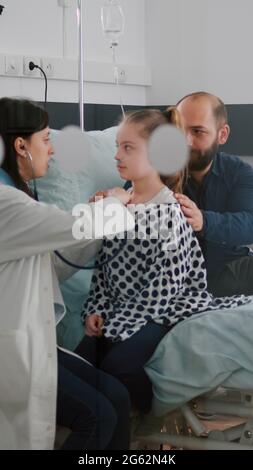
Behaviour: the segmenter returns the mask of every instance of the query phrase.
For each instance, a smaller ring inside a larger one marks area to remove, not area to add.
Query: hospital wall
[[[58,0],[0,0],[5,8],[0,20],[0,96],[9,95],[25,95],[37,100],[43,100],[44,84],[42,79],[36,78],[32,79],[23,75],[23,63],[20,59],[19,77],[5,76],[5,55],[18,55],[21,60],[25,57],[46,58],[52,58],[56,66],[54,76],[48,80],[48,101],[73,103],[78,101],[77,69],[78,47],[78,36],[76,12],[76,0],[72,0],[73,6],[65,9],[65,24],[63,16],[63,8],[58,6]],[[84,65],[84,76],[88,75],[84,90],[84,101],[91,103],[118,103],[119,99],[113,83],[112,52],[101,28],[100,11],[104,0],[83,0],[83,35],[85,64]],[[118,62],[123,65],[126,70],[126,82],[132,85],[122,84],[122,95],[125,102],[129,104],[146,104],[146,91],[145,86],[138,83],[147,82],[147,76],[145,52],[145,0],[121,0],[125,18],[125,32],[120,41],[117,51]],[[108,83],[103,83],[103,79]]]
[[[147,17],[146,22],[146,33],[147,61],[152,64],[152,87],[147,89],[147,104],[155,104],[174,103],[181,97],[193,90],[206,90],[214,93],[221,97],[226,103],[235,104],[253,104],[253,63],[251,59],[253,38],[252,20],[253,16],[253,0],[155,0],[146,0]]]
[[[152,86],[122,85],[122,95],[127,104],[148,104],[162,105],[175,102],[187,92],[198,89],[204,89],[215,93],[222,97],[227,104],[246,104],[253,103],[253,64],[250,59],[253,37],[252,23],[253,11],[253,0],[178,0],[121,0],[125,16],[125,31],[120,40],[117,52],[119,63],[124,65],[146,67],[152,71]],[[65,42],[63,27],[63,11],[56,0],[0,0],[6,7],[0,19],[0,55],[10,54],[23,56],[48,57],[70,60],[77,59],[78,49],[75,0],[72,7],[66,9]],[[100,10],[103,0],[84,0],[83,5],[83,17],[84,51],[85,61],[92,61],[102,64],[111,64],[111,51],[102,31],[100,19]],[[8,77],[0,75],[0,94],[20,94],[31,95],[35,99],[41,99],[43,87],[40,79]],[[49,101],[62,102],[77,102],[77,87],[75,81],[51,78],[49,82],[48,97]],[[85,82],[85,101],[91,103],[117,103],[118,97],[112,84],[104,84],[100,82]]]

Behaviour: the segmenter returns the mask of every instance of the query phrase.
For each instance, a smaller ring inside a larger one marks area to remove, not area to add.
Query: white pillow
[[[50,161],[50,165],[47,175],[37,181],[39,200],[54,204],[65,210],[72,210],[73,206],[81,202],[87,202],[89,196],[97,190],[117,186],[123,186],[124,182],[119,176],[114,159],[116,152],[116,146],[115,142],[116,138],[117,127],[113,127],[100,131],[91,131],[86,133],[91,145],[92,151],[92,164],[85,167],[77,174],[72,173],[68,173],[61,168],[58,163],[53,157]],[[51,134],[53,143],[54,135],[60,131],[51,130]],[[73,152],[77,151],[73,141]]]

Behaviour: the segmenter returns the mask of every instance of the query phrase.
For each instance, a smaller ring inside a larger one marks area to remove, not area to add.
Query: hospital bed
[[[141,448],[154,443],[160,446],[165,444],[175,448],[209,450],[235,449],[242,450],[253,450],[253,302],[246,305],[232,309],[207,312],[195,315],[179,324],[169,333],[162,340],[146,366],[146,371],[152,381],[154,393],[153,410],[154,416],[164,416],[163,422],[158,430],[139,428],[133,437],[133,441],[139,441]],[[226,423],[224,430],[224,419]]]
[[[165,446],[175,449],[208,450],[253,450],[253,302],[233,309],[204,312],[193,316],[180,323],[164,337],[146,366],[146,371],[153,383],[154,398],[151,417],[138,426],[132,436],[131,449],[161,449]]]

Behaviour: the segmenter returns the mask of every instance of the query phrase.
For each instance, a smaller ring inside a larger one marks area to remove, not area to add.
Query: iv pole
[[[77,14],[78,36],[79,49],[78,66],[79,95],[79,105],[80,123],[80,127],[81,131],[84,131],[84,114],[83,110],[84,100],[84,65],[83,42],[83,26],[82,22],[83,16],[83,0],[77,0]],[[107,22],[109,21],[109,26],[112,27],[111,23],[115,22],[115,17],[117,22],[116,29],[108,32],[113,33],[122,33],[123,29],[123,14],[121,8],[118,3],[118,1],[114,2],[114,0],[108,0],[108,5],[106,6],[111,8],[111,16],[103,18],[105,11],[103,12],[102,17],[103,31],[107,33],[108,26]],[[116,83],[119,87],[118,74],[118,69],[116,65],[115,52],[115,48],[118,44],[118,40],[115,39],[112,43],[111,42],[113,49],[114,79],[116,78]],[[121,102],[121,108],[124,117],[124,108]],[[117,24],[120,20],[120,26]]]
[[[84,130],[84,114],[83,110],[84,96],[84,85],[83,87],[84,79],[84,72],[83,49],[83,27],[82,22],[83,14],[82,16],[83,8],[83,0],[77,0],[77,13],[78,35],[79,50],[78,65],[78,70],[79,92],[79,106],[80,124],[80,128],[83,132]]]

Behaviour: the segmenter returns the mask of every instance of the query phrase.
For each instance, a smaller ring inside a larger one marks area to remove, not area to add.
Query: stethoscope
[[[87,266],[79,265],[70,261],[63,256],[58,250],[54,250],[54,252],[59,259],[63,262],[71,267],[75,268],[79,270],[88,270],[97,269],[102,267],[105,265],[109,264],[112,260],[116,258],[123,249],[125,246],[127,242],[127,234],[125,233],[119,247],[115,253],[104,261],[100,263],[96,262],[92,265]],[[36,180],[32,156],[30,152],[26,150],[27,156],[28,156],[32,172],[33,186],[33,194],[36,201],[40,203],[37,189]]]

